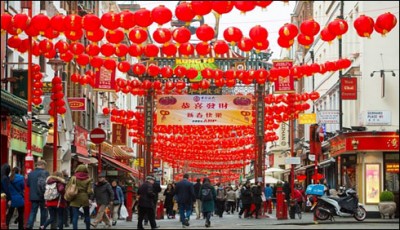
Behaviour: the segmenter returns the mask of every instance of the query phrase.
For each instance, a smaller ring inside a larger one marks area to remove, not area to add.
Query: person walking
[[[189,178],[189,174],[185,173],[183,176],[183,178],[180,182],[176,183],[175,192],[179,210],[180,218],[180,222],[182,223],[182,227],[189,226],[190,224],[189,222],[192,211],[193,202],[197,201],[196,200],[196,196],[194,193],[194,185],[188,180]]]
[[[210,181],[211,180],[207,177],[203,179],[203,183],[199,191],[199,197],[202,203],[202,211],[203,215],[206,219],[205,224],[206,227],[210,227],[211,223],[210,219],[212,214],[213,213],[215,208],[216,192],[215,188],[211,185]]]
[[[154,201],[156,194],[154,191],[154,187],[153,185],[155,182],[155,178],[152,176],[147,176],[146,179],[145,183],[144,183],[139,187],[138,192],[139,199],[138,204],[138,218],[137,229],[144,229],[143,226],[143,221],[146,215],[150,224],[152,229],[156,229],[159,228],[156,223],[155,218],[155,210]]]
[[[4,163],[1,167],[1,193],[5,193],[6,195],[7,205],[10,206],[11,202],[11,195],[9,187],[10,187],[10,176],[11,168],[9,164],[8,163]]]
[[[115,201],[115,197],[114,192],[112,187],[106,179],[106,175],[105,172],[101,172],[98,177],[98,180],[95,186],[94,190],[94,194],[92,198],[93,201],[94,199],[99,207],[96,217],[94,221],[91,225],[94,228],[96,228],[98,224],[102,221],[106,224],[106,228],[110,228],[111,226],[111,222],[108,215],[106,213],[106,207],[113,208],[113,202]]]
[[[165,200],[164,204],[165,206],[167,217],[169,219],[173,219],[174,216],[173,211],[173,203],[174,189],[172,183],[168,184],[166,189],[163,194],[165,197],[164,201]]]
[[[269,214],[273,213],[272,212],[272,199],[273,191],[270,185],[271,184],[266,184],[266,187],[264,189],[264,193],[266,201],[266,207],[267,207],[265,211]]]
[[[236,212],[239,212],[241,207],[241,190],[243,186],[244,185],[239,184],[241,185],[237,186],[235,191],[236,197]]]
[[[70,205],[69,207],[69,202],[66,201],[66,206],[64,210],[64,218],[63,216],[64,227],[69,227],[69,223],[72,223],[72,213]],[[69,174],[65,168],[63,171],[62,169],[63,179],[64,179],[66,184],[68,184],[69,180],[70,179]]]
[[[255,204],[255,208],[254,210],[250,212],[249,217],[253,217],[252,216],[255,212],[255,218],[258,219],[258,216],[261,208],[262,200],[262,188],[260,182],[256,182],[256,183],[251,189],[253,196],[253,203]]]
[[[78,165],[75,171],[74,176],[72,176],[66,187],[67,189],[73,181],[76,181],[76,186],[78,191],[77,195],[70,200],[70,206],[72,209],[72,222],[74,230],[78,229],[78,225],[79,211],[80,207],[82,207],[84,211],[84,219],[86,230],[90,230],[90,218],[89,207],[90,203],[89,198],[93,193],[92,178],[89,177],[89,172],[87,166],[83,164]]]
[[[242,187],[241,191],[241,195],[242,207],[238,215],[240,219],[241,217],[242,219],[242,215],[246,210],[245,216],[243,217],[247,218],[249,213],[250,213],[250,210],[252,202],[252,198],[251,185],[250,181],[246,181],[246,184]]]
[[[216,205],[217,213],[216,213],[221,219],[223,216],[223,214],[225,210],[226,192],[223,185],[222,184],[218,182],[216,185],[217,187],[217,192],[216,190],[217,195],[216,200]]]
[[[47,178],[46,182],[48,186],[49,185],[55,184],[55,188],[59,194],[56,198],[50,200],[46,200],[46,206],[49,212],[50,216],[50,218],[39,228],[42,229],[46,229],[47,226],[58,220],[58,229],[63,229],[64,222],[63,224],[64,211],[66,206],[66,202],[64,198],[66,184],[64,179],[63,178],[63,174],[60,172],[53,172],[53,174]],[[56,219],[56,215],[58,216]]]
[[[228,187],[227,190],[226,200],[227,204],[227,213],[230,214],[234,214],[235,210],[236,200],[236,192],[231,188],[233,187]]]
[[[114,195],[113,202],[113,206],[111,206],[112,210],[112,226],[115,226],[117,222],[121,205],[124,204],[124,195],[121,187],[117,185],[117,181],[115,180],[113,180],[111,184]]]
[[[201,209],[202,202],[201,202],[199,193],[200,191],[201,185],[200,181],[202,180],[199,178],[198,179],[197,177],[196,182],[194,185],[194,190],[196,197],[195,212],[196,210],[196,219],[200,219],[201,213],[202,207]]]
[[[10,203],[6,218],[6,225],[9,226],[9,224],[13,215],[15,209],[17,209],[18,213],[17,221],[18,223],[18,229],[24,229],[23,216],[24,218],[24,188],[25,184],[24,182],[24,178],[20,173],[19,175],[20,171],[19,167],[14,167],[9,178],[10,181],[9,186],[9,191],[11,198],[11,203]]]
[[[49,173],[45,168],[47,164],[45,160],[39,160],[36,164],[36,168],[28,174],[27,185],[30,189],[29,198],[31,202],[31,209],[27,225],[27,229],[33,229],[38,209],[40,208],[40,226],[44,225],[44,224],[47,219],[47,210],[45,207],[45,203],[44,196],[46,180],[49,175]]]

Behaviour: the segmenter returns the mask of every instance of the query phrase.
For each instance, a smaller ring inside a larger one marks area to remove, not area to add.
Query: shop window
[[[384,181],[385,181],[384,185],[384,189],[390,191],[397,193],[399,192],[399,154],[397,153],[387,153],[386,155],[385,153],[384,172]]]
[[[340,159],[342,159],[341,166],[341,171],[342,181],[341,179],[342,185],[343,185],[347,188],[356,188],[356,174],[355,176],[356,170],[356,155],[345,155]]]

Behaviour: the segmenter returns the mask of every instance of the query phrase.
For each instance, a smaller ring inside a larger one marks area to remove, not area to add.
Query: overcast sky
[[[273,55],[271,59],[279,58],[281,48],[277,43],[278,34],[279,28],[285,24],[290,22],[290,15],[293,11],[295,2],[290,0],[288,4],[281,1],[274,1],[267,8],[263,10],[259,7],[257,7],[244,15],[234,7],[230,13],[222,15],[220,20],[219,39],[223,39],[223,31],[228,27],[235,26],[242,30],[244,36],[249,37],[248,32],[253,26],[260,25],[267,29],[269,34],[268,39],[270,44],[269,48],[273,51]],[[175,8],[178,1],[133,1],[136,3],[140,4],[141,6],[150,10],[159,5],[163,5],[171,9],[171,10],[174,15]],[[215,19],[212,13],[205,16],[205,23],[211,26],[215,26]],[[157,28],[157,24],[149,28],[151,33]],[[168,28],[170,24],[162,26]]]

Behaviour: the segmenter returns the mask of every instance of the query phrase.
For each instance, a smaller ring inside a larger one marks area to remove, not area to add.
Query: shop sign
[[[363,115],[364,125],[367,126],[374,126],[391,125],[391,111],[365,111]]]
[[[341,136],[337,136],[337,137],[331,139],[330,142],[330,153],[331,157],[333,157],[341,154],[342,153],[346,152],[346,141],[345,137]]]
[[[160,159],[153,159],[153,168],[159,168],[161,166]]]
[[[101,67],[96,73],[94,80],[94,90],[105,91],[114,91],[115,89],[115,76],[116,72],[114,69],[113,71],[109,70],[104,67]]]
[[[299,124],[313,124],[317,123],[317,118],[315,117],[317,117],[315,113],[301,113],[300,115],[299,113],[299,117],[298,120]]]
[[[115,123],[113,123],[112,126],[112,145],[126,145],[127,137],[127,131],[126,126],[121,124]]]
[[[293,75],[282,77],[284,76],[278,76],[278,79],[274,82],[275,92],[276,93],[293,93],[295,92],[294,85],[294,79]],[[290,69],[293,65],[293,60],[289,59],[287,60],[272,60],[273,64],[273,68],[277,68],[278,69],[282,68],[286,68]]]
[[[339,111],[337,110],[324,110],[322,111],[318,111],[317,113],[317,117],[318,123],[329,124],[339,124]],[[317,123],[316,121],[315,123]]]
[[[145,115],[145,137],[151,137],[153,134],[153,112],[154,110],[153,97],[147,95],[144,109]]]
[[[10,134],[10,148],[13,150],[24,153],[27,153],[27,137],[28,133],[26,129],[21,128],[17,126],[11,125]],[[41,157],[43,156],[43,152],[44,140],[43,136],[35,133],[32,133],[31,146],[32,150],[32,154],[36,156]]]
[[[344,100],[356,100],[357,98],[357,78],[353,77],[354,78],[341,78],[341,99]]]
[[[71,97],[67,98],[68,103],[71,110],[72,111],[86,111],[86,98],[82,98]]]
[[[84,156],[88,156],[88,152],[87,143],[89,131],[85,129],[80,126],[75,126],[75,139],[74,144],[76,147],[76,153],[80,154]]]

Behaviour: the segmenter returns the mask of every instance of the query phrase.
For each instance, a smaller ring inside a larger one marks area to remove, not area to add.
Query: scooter
[[[358,196],[355,190],[351,189],[353,188],[346,189],[343,187],[339,188],[345,192],[339,192],[338,197],[334,196],[328,196],[324,195],[317,198],[317,200],[311,208],[314,212],[314,216],[319,220],[327,220],[329,217],[331,221],[335,216],[344,217],[354,217],[358,221],[363,221],[366,217],[366,211],[362,204],[358,203]]]

